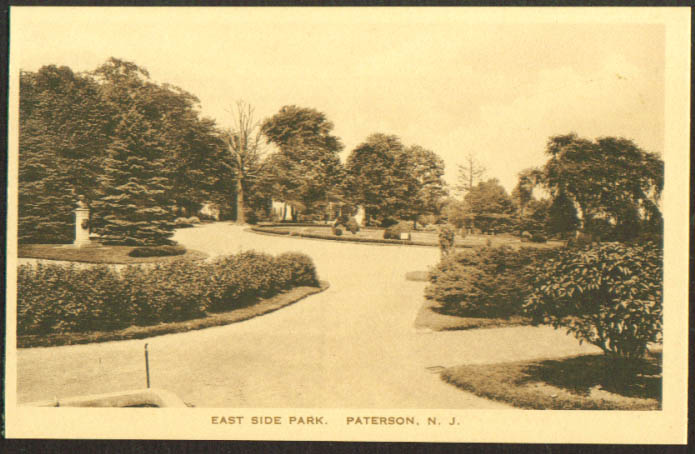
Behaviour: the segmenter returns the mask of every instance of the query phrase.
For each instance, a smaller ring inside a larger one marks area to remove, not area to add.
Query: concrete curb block
[[[183,408],[188,406],[177,396],[171,392],[159,389],[149,388],[150,389],[135,390],[103,394],[90,395],[45,401],[34,402],[20,405],[36,407],[131,407],[146,406],[166,408],[170,407],[177,408]]]

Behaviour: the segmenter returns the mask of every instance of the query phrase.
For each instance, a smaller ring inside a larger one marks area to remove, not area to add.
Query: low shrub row
[[[18,334],[42,334],[112,330],[134,325],[149,325],[163,322],[182,321],[202,316],[208,311],[226,311],[245,306],[257,300],[296,286],[318,286],[315,267],[308,256],[298,253],[286,253],[275,257],[253,251],[248,251],[207,262],[195,262],[180,260],[148,266],[130,265],[119,270],[108,266],[89,267],[55,264],[20,265],[18,269],[17,297]]]

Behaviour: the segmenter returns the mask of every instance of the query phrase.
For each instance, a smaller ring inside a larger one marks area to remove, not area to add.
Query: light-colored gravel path
[[[237,324],[140,340],[45,348],[20,349],[18,353],[18,399],[23,402],[139,388],[145,385],[143,345],[149,343],[152,386],[169,390],[198,407],[395,408],[504,408],[502,404],[480,398],[443,383],[432,370],[459,364],[493,362],[575,354],[594,350],[551,328],[518,327],[454,332],[416,332],[412,322],[422,302],[424,283],[405,281],[405,272],[425,269],[439,259],[436,248],[358,244],[260,235],[221,222],[178,231],[175,239],[188,247],[215,255],[255,249],[273,253],[295,250],[305,252],[314,259],[321,279],[330,281],[331,289],[276,312]]]

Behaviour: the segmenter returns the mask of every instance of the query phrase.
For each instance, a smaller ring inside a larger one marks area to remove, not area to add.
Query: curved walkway
[[[438,261],[437,249],[353,244],[258,235],[233,225],[219,223],[178,231],[175,239],[188,247],[214,255],[234,253],[251,248],[275,254],[296,249],[313,257],[321,279],[331,282],[331,289],[274,313],[232,325],[139,340],[83,345],[18,350],[18,400],[24,402],[142,388],[145,383],[143,345],[148,342],[152,386],[170,391],[197,407],[395,408],[501,408],[505,406],[459,390],[442,382],[433,370],[458,364],[494,362],[569,355],[594,350],[549,327],[519,327],[452,332],[417,332],[412,324],[422,301],[424,283],[404,280],[405,272],[424,269]]]

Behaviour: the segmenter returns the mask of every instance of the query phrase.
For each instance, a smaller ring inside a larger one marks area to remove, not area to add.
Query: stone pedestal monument
[[[80,247],[85,246],[90,244],[89,219],[89,210],[84,201],[80,199],[77,204],[77,208],[74,210],[75,216],[75,238],[73,242],[73,246]]]

